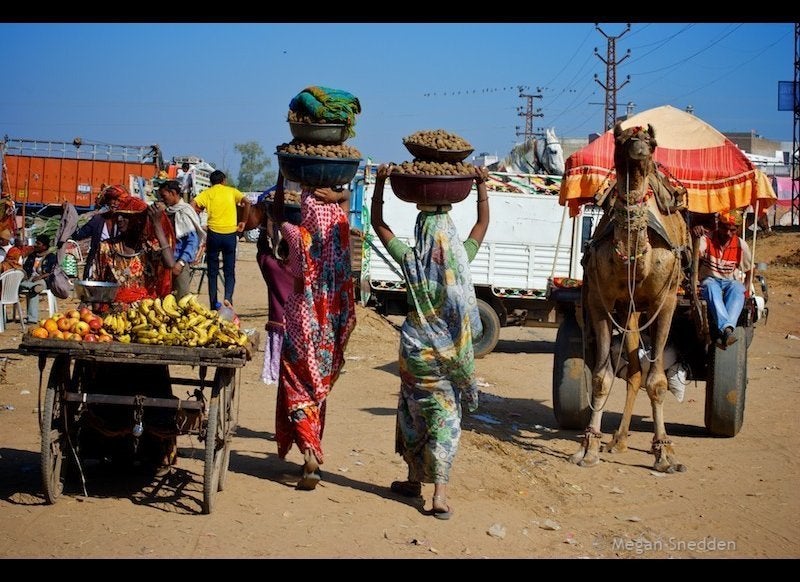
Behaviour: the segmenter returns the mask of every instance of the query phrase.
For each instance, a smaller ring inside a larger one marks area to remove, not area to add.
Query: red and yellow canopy
[[[700,213],[728,212],[732,209],[750,206],[762,213],[778,200],[768,177],[754,166],[736,145],[713,127],[690,113],[666,105],[642,112],[622,122],[623,129],[651,124],[654,128],[657,145],[654,156],[661,169],[675,185],[683,185],[688,192],[688,207],[690,211]],[[560,205],[569,205],[571,217],[576,215],[581,204],[594,201],[595,195],[606,190],[616,178],[614,167],[614,138],[612,129],[569,157],[565,164],[565,172],[559,195]]]

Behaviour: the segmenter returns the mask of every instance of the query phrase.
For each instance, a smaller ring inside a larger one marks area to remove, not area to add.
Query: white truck
[[[215,169],[210,165],[197,156],[189,155],[187,156],[173,156],[172,163],[176,169],[181,168],[183,163],[188,163],[192,174],[192,191],[189,196],[188,202],[195,198],[200,192],[210,187],[210,173]]]
[[[582,275],[581,259],[583,244],[589,237],[600,214],[594,208],[584,208],[580,217],[569,218],[566,207],[558,205],[561,176],[491,173],[489,182],[490,225],[484,240],[471,266],[472,280],[475,287],[484,334],[474,342],[476,358],[493,351],[498,341],[501,326],[557,327],[560,320],[556,305],[548,297],[548,286],[562,279],[580,279]],[[360,214],[350,223],[363,231],[360,270],[361,303],[373,305],[383,315],[406,313],[406,292],[400,268],[390,257],[370,226],[369,212],[375,179],[367,172],[367,182],[360,172],[351,187],[353,211]],[[412,245],[415,220],[418,213],[415,205],[400,200],[391,191],[391,177],[384,190],[384,216],[395,235]],[[465,239],[475,221],[477,192],[474,186],[468,198],[452,207],[451,215],[458,230]]]

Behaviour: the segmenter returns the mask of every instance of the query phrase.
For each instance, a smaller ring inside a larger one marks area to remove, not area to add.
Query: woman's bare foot
[[[304,473],[313,473],[318,470],[319,464],[314,453],[311,449],[307,449],[304,453]]]
[[[319,464],[312,450],[309,449],[304,452],[304,457],[303,474],[297,485],[297,489],[306,490],[314,490],[321,479],[321,475],[319,469]]]

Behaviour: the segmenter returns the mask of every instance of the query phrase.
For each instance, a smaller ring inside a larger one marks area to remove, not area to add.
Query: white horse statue
[[[533,138],[514,147],[501,164],[505,171],[523,174],[538,174],[563,175],[565,168],[563,150],[553,128],[545,130],[545,137],[544,141]]]
[[[537,155],[540,167],[544,173],[551,175],[563,175],[565,168],[565,163],[562,146],[556,136],[554,128],[547,128],[545,134],[545,143],[541,146],[537,142]]]

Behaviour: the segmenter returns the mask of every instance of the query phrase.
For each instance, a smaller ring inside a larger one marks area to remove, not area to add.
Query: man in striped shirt
[[[742,217],[739,211],[728,213],[721,213],[717,215],[715,227],[710,234],[703,234],[699,242],[700,259],[699,274],[701,297],[707,301],[710,312],[717,327],[720,346],[724,349],[733,344],[737,339],[734,332],[751,285],[752,271],[752,255],[746,241],[738,235],[738,230],[742,223]]]

